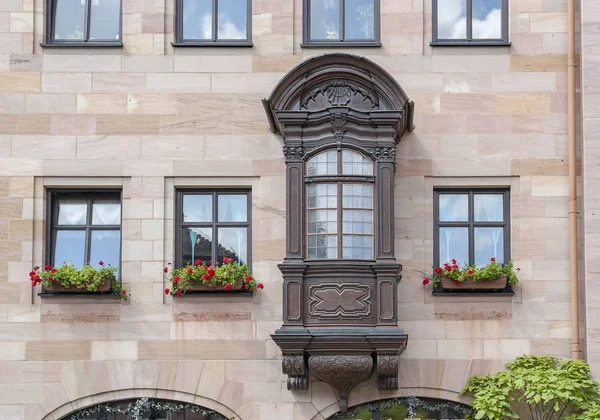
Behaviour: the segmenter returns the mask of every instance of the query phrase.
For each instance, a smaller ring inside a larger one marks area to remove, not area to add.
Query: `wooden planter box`
[[[57,283],[50,287],[46,287],[43,289],[47,292],[56,293],[75,293],[88,294],[105,293],[111,291],[111,279],[107,279],[99,285],[97,291],[89,291],[83,288],[77,288],[76,286],[64,287],[59,283]]]
[[[455,284],[454,280],[452,280],[446,276],[442,276],[441,283],[443,289],[448,290],[465,290],[469,291],[476,290],[497,290],[504,289],[507,285],[507,276],[503,274],[497,278],[492,280],[480,280],[476,281],[470,277],[459,285]]]
[[[225,291],[224,285],[220,284],[214,286],[210,286],[202,284],[195,284],[191,283],[187,286],[186,291],[193,292],[216,292]],[[230,291],[239,290],[243,290],[244,283],[242,279],[239,279]]]

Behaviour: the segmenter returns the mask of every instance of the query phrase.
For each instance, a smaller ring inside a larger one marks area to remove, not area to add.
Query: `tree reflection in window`
[[[146,398],[141,398],[134,400],[119,401],[90,407],[64,417],[63,420],[227,420],[226,417],[212,410],[193,404],[162,400],[158,400]]]

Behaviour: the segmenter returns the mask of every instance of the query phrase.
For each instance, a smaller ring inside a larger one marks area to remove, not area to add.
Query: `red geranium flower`
[[[462,283],[458,280],[455,280],[454,282],[455,284],[460,286],[461,284]]]
[[[31,271],[29,274],[31,278],[32,277],[36,275],[35,271]]]
[[[454,269],[459,269],[459,266],[455,264],[451,267]]]
[[[168,288],[167,287],[164,291],[164,293],[168,295],[170,293],[170,289]]]
[[[262,283],[258,283],[260,284],[257,284],[257,288],[262,289],[264,289],[264,285]]]
[[[226,288],[224,289],[228,291],[232,290],[232,285],[229,283],[227,283],[224,288]]]
[[[244,289],[247,290],[249,289],[249,285],[248,284],[244,284]]]
[[[470,269],[466,272],[470,275],[472,275],[474,273],[473,270]]]
[[[224,256],[223,259],[223,263],[228,264],[226,263],[230,263],[234,260],[233,259],[226,256]]]
[[[167,273],[168,271],[168,267],[165,267],[163,271],[165,272],[163,273]]]
[[[492,262],[496,262],[496,258],[491,258],[490,261]]]
[[[53,277],[48,277],[48,279],[51,283],[53,281]]]
[[[205,280],[209,280],[210,279],[210,275],[209,277],[208,273],[205,274],[201,277]]]
[[[207,273],[209,276],[211,278],[215,276],[215,270],[213,268],[209,268],[208,272]]]
[[[423,285],[426,285],[430,283],[429,279],[423,279]]]
[[[517,268],[516,271],[521,271],[521,269],[519,268]]]
[[[40,267],[38,266],[34,266],[33,269],[35,270],[39,270]]]
[[[173,282],[176,283],[179,281],[180,277],[181,276],[176,275],[178,276],[176,276],[173,278]]]
[[[104,262],[103,261],[99,261],[99,263],[97,263],[101,266],[105,265],[104,264]]]
[[[195,265],[200,265],[201,264],[201,260],[200,259],[196,259],[195,261]]]
[[[442,274],[443,270],[442,269],[438,267],[438,268],[435,269],[436,274]]]
[[[252,276],[251,275],[247,275],[249,276],[246,276],[244,280],[247,282],[251,281],[252,280]]]
[[[193,273],[193,269],[190,267],[188,267],[188,271],[187,269],[188,274],[192,274]]]
[[[457,260],[456,259],[452,259],[451,263],[452,261],[452,264],[456,264],[457,262]]]
[[[44,269],[47,270],[51,269],[52,267],[49,265],[45,265]],[[64,262],[63,263],[64,265]]]
[[[176,292],[177,296],[181,296],[182,293],[180,289],[179,288]]]
[[[57,272],[57,269],[56,268],[52,268],[51,273],[53,273],[53,274]]]
[[[125,295],[127,294],[127,290],[123,289],[125,290],[122,290],[122,294]]]
[[[168,262],[168,265],[171,265],[172,263],[173,262]]]

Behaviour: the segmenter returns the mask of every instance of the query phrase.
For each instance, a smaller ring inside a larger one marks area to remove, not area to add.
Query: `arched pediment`
[[[380,113],[392,113],[398,115],[397,140],[406,131],[412,131],[413,105],[404,90],[388,72],[367,58],[348,54],[339,53],[316,56],[306,60],[293,69],[276,85],[268,99],[263,100],[272,131],[283,134],[281,117],[282,113],[288,116],[292,113],[308,113],[308,120],[312,113],[317,113],[332,108],[345,107],[355,111],[369,115]]]

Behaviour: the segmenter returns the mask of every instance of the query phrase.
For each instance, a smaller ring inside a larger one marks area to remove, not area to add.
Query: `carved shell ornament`
[[[371,108],[379,108],[379,103],[378,98],[372,93],[354,84],[342,81],[334,81],[322,86],[321,86],[309,92],[305,98],[301,102],[301,108],[306,109],[311,101],[316,101],[319,95],[323,95],[331,106],[347,106],[356,95],[360,95],[365,100],[369,101],[371,105]]]

